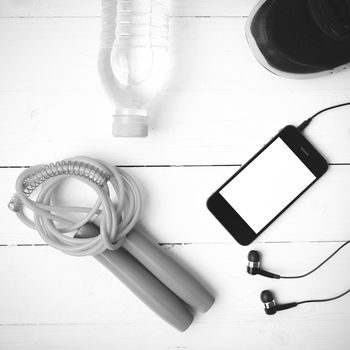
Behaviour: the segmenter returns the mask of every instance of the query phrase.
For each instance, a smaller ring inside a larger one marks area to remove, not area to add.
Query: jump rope
[[[80,256],[92,255],[115,275],[139,298],[164,320],[180,331],[186,330],[193,321],[193,309],[204,313],[214,304],[214,298],[204,286],[181,265],[172,258],[155,242],[146,235],[137,231],[134,227],[139,218],[141,209],[141,195],[135,181],[123,170],[103,161],[85,157],[76,157],[52,164],[34,166],[22,171],[16,182],[16,191],[9,204],[9,208],[15,212],[18,218],[28,226],[38,231],[43,240],[53,247],[69,255]],[[93,207],[59,206],[54,204],[58,186],[64,181],[72,178],[78,180],[89,186],[96,192],[97,199]],[[66,217],[67,212],[84,214],[83,218],[75,222]],[[24,212],[25,208],[30,209],[35,217],[31,220]],[[34,191],[38,192],[35,200],[30,198]],[[117,200],[112,201],[111,196],[114,191]]]

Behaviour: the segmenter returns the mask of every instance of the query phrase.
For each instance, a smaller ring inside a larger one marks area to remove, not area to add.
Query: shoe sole
[[[253,36],[250,29],[252,21],[256,14],[259,9],[267,0],[260,0],[253,9],[250,13],[247,19],[245,26],[245,33],[248,44],[256,59],[262,66],[273,74],[287,78],[300,79],[307,79],[319,77],[329,75],[345,70],[349,69],[350,65],[350,62],[340,66],[333,68],[333,69],[315,73],[290,73],[282,71],[270,65],[259,49]]]

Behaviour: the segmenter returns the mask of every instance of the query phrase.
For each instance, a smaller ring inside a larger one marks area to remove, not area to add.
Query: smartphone
[[[207,205],[209,210],[235,239],[242,245],[248,245],[258,237],[263,231],[328,170],[328,163],[295,126],[286,126],[269,142],[217,190],[208,198]]]

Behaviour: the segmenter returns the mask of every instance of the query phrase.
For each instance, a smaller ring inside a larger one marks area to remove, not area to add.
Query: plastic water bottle
[[[105,0],[101,2],[103,7],[102,16],[102,43],[100,53],[100,73],[102,81],[115,103],[116,109],[113,119],[113,136],[148,136],[148,105],[160,90],[165,80],[168,70],[168,37],[169,7],[168,0]]]

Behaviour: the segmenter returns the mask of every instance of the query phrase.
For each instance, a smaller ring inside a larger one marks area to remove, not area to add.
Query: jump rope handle
[[[137,260],[123,248],[119,248],[118,250],[114,251],[107,250],[99,255],[93,256],[108,269],[122,282],[142,301],[161,318],[180,331],[184,331],[189,327],[193,320],[193,316],[187,308],[186,304],[167,287],[162,283],[148,270]],[[91,223],[86,223],[78,232],[75,236],[83,238],[93,237],[99,234],[99,227]]]
[[[155,276],[174,293],[193,308],[201,312],[207,312],[214,302],[214,298],[204,286],[191,274],[181,265],[173,259],[170,255],[148,236],[134,229],[127,236],[122,248],[124,248],[139,261]]]

